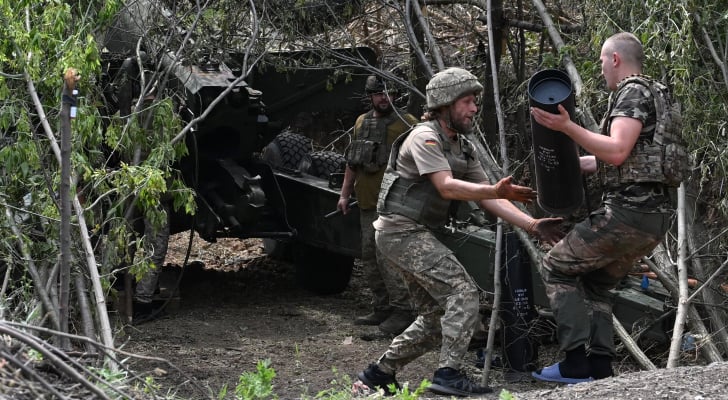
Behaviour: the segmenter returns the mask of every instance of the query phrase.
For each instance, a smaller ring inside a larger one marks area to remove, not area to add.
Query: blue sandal
[[[542,381],[555,382],[569,384],[573,384],[593,381],[593,377],[581,378],[575,378],[563,377],[560,372],[559,363],[549,366],[537,371],[532,372],[532,376],[537,379]]]

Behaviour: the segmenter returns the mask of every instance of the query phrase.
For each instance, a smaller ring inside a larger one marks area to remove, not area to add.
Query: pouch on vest
[[[352,169],[359,169],[369,173],[378,171],[386,164],[388,156],[385,146],[377,142],[366,140],[356,140],[351,143],[347,152],[347,162]]]

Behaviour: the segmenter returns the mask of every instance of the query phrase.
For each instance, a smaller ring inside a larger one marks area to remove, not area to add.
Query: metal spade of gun
[[[335,215],[341,214],[341,210],[337,209],[333,211],[325,215],[324,214],[324,218],[329,218]],[[349,208],[350,208],[357,205],[358,203],[358,201],[354,200],[350,200],[349,205],[348,203]]]

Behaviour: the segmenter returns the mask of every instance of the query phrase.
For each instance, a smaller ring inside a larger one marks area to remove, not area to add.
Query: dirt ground
[[[139,374],[150,374],[163,391],[188,399],[216,398],[223,385],[227,385],[230,399],[242,372],[255,371],[258,360],[268,359],[275,370],[274,391],[279,399],[311,398],[328,389],[341,390],[350,388],[357,374],[385,350],[391,339],[378,333],[377,327],[361,327],[352,324],[354,317],[367,311],[368,292],[356,267],[349,288],[340,294],[326,297],[317,296],[296,287],[293,266],[263,256],[260,240],[238,240],[224,239],[214,245],[196,240],[180,282],[179,300],[172,302],[168,313],[163,318],[137,326],[126,326],[119,337],[125,351],[166,360],[130,360],[129,365]],[[491,370],[489,383],[495,392],[481,398],[496,399],[503,388],[519,399],[728,399],[728,363],[723,363],[706,367],[695,366],[645,372],[630,372],[635,367],[626,361],[616,365],[619,376],[597,382],[566,387],[542,383],[527,379],[522,382],[505,382],[503,371],[497,368]],[[430,379],[437,365],[434,351],[417,360],[398,373],[397,380],[413,389],[424,379]],[[177,271],[183,263],[189,238],[188,234],[179,234],[171,240],[167,267]],[[558,359],[554,345],[539,349],[540,365],[548,365]],[[481,372],[474,367],[475,351],[469,354],[467,370],[479,377]],[[439,398],[428,393],[425,398]]]

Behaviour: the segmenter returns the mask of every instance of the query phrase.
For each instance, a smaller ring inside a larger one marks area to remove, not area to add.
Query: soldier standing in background
[[[371,303],[371,312],[355,319],[354,323],[358,325],[379,325],[379,329],[384,333],[396,335],[402,332],[415,318],[404,283],[396,271],[385,269],[383,265],[377,261],[375,244],[373,222],[377,219],[376,207],[379,190],[391,147],[392,142],[400,135],[418,122],[415,117],[397,109],[393,105],[388,91],[383,81],[378,76],[369,76],[365,85],[365,93],[371,104],[371,110],[357,118],[354,128],[353,140],[346,153],[347,163],[340,197],[336,208],[346,214],[349,210],[349,203],[352,193],[355,193],[360,213],[362,255],[361,259],[364,275],[373,296]]]

